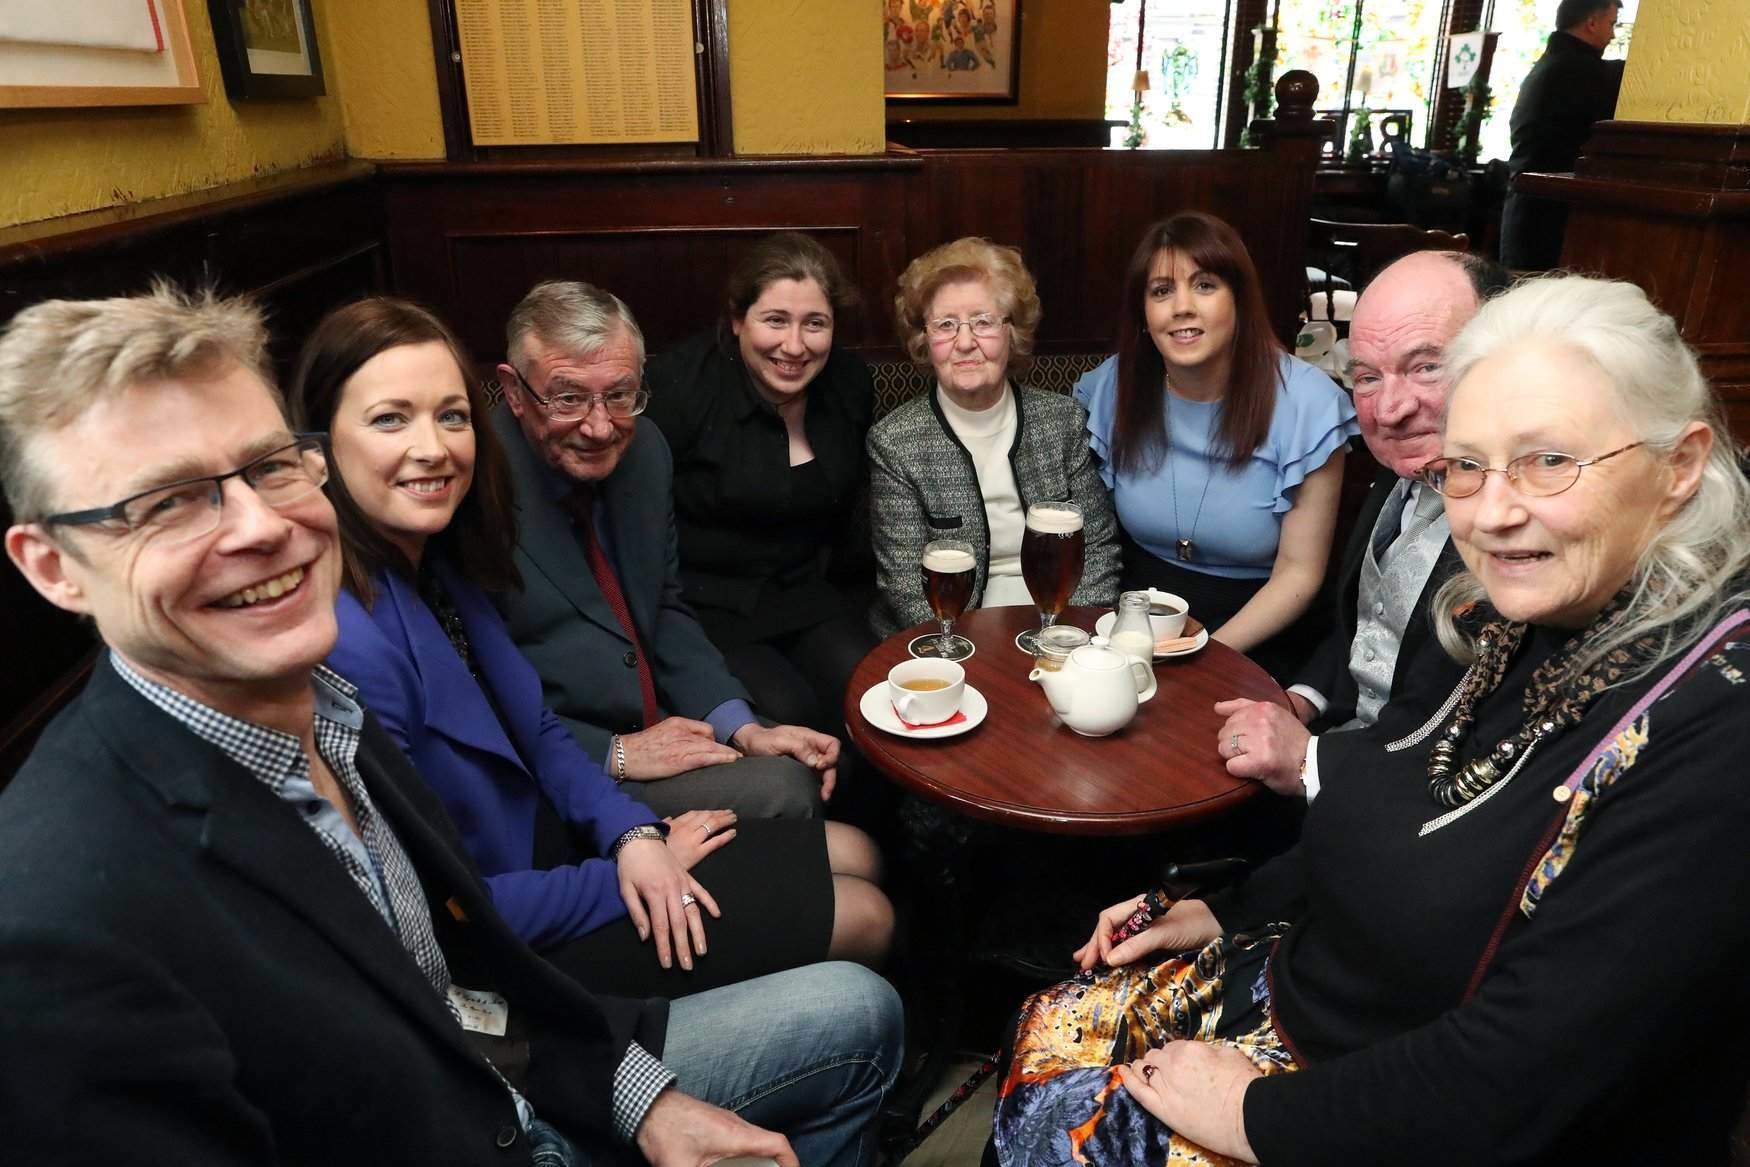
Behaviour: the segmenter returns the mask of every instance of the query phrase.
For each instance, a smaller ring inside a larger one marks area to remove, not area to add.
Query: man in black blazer
[[[1383,469],[1358,517],[1335,579],[1334,626],[1288,692],[1294,715],[1274,704],[1233,699],[1215,707],[1227,717],[1216,746],[1230,773],[1263,781],[1279,793],[1314,798],[1319,784],[1317,737],[1312,734],[1369,727],[1414,673],[1436,686],[1457,668],[1432,639],[1427,609],[1436,590],[1461,566],[1447,533],[1441,497],[1414,477],[1440,450],[1440,429],[1447,388],[1443,367],[1444,350],[1485,299],[1508,284],[1506,272],[1472,255],[1418,251],[1385,268],[1366,288],[1356,304],[1349,335],[1349,370],[1362,437]]]
[[[1614,116],[1626,62],[1602,58],[1613,37],[1621,4],[1616,0],[1563,0],[1556,12],[1556,30],[1549,35],[1545,52],[1533,66],[1522,85],[1510,117],[1511,154],[1507,165],[1514,176],[1524,172],[1572,172],[1595,124]],[[1568,214],[1567,204],[1510,190],[1503,204],[1500,245],[1502,263],[1516,270],[1545,270],[1559,265]]]
[[[9,558],[50,602],[90,618],[105,646],[86,690],[56,719],[0,801],[0,1129],[9,1162],[529,1162],[538,1148],[578,1140],[594,1161],[631,1158],[690,1167],[728,1155],[852,1162],[897,1068],[899,1015],[892,989],[855,965],[817,965],[668,1004],[595,998],[534,955],[504,924],[442,809],[344,679],[319,666],[334,642],[340,554],[321,441],[289,433],[267,369],[261,316],[244,304],[161,291],[131,299],[48,303],[21,311],[0,338],[0,475],[17,523],[5,533]],[[734,1113],[683,1093],[684,1089],[738,1104]]]
[[[623,301],[580,281],[548,281],[533,288],[514,309],[507,327],[507,360],[497,367],[506,398],[493,419],[512,466],[519,524],[517,558],[525,589],[499,601],[512,636],[540,674],[549,706],[611,775],[638,781],[637,796],[661,814],[725,806],[750,817],[813,815],[837,778],[838,739],[803,726],[765,726],[682,596],[672,499],[672,459],[660,428],[637,424],[647,400],[642,333]]]

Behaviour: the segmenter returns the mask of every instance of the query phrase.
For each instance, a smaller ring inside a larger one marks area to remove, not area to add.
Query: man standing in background
[[[1524,172],[1572,172],[1594,124],[1613,117],[1623,75],[1624,61],[1602,59],[1614,35],[1620,0],[1562,0],[1556,15],[1556,31],[1550,35],[1545,52],[1529,72],[1512,112],[1510,170],[1515,177]],[[1515,191],[1509,193],[1504,206],[1501,231],[1501,263],[1511,270],[1544,270],[1559,264],[1568,208],[1562,203],[1528,196]]]

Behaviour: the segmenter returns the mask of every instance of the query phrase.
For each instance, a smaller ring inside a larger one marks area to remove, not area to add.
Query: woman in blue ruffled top
[[[1214,637],[1284,676],[1312,644],[1296,627],[1320,588],[1332,540],[1347,441],[1358,433],[1354,408],[1341,388],[1312,366],[1289,355],[1272,335],[1254,264],[1233,227],[1206,213],[1183,212],[1148,228],[1126,271],[1118,353],[1079,380],[1073,395],[1087,408],[1090,448],[1114,500],[1123,535],[1123,589],[1159,588],[1183,596]]]

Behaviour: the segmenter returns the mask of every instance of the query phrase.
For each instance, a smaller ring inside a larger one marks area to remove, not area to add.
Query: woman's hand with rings
[[[1287,796],[1304,796],[1305,788],[1300,777],[1312,735],[1295,714],[1275,703],[1240,699],[1217,702],[1213,711],[1226,718],[1217,742],[1217,751],[1229,773],[1238,777],[1258,780],[1275,792]]]
[[[690,875],[668,845],[655,839],[634,839],[621,849],[617,862],[621,895],[640,940],[654,938],[659,963],[667,970],[677,959],[682,968],[691,971],[694,955],[706,954],[702,907],[716,918],[722,913],[710,894]],[[691,833],[699,833],[696,824]]]
[[[690,811],[665,819],[670,828],[667,838],[667,845],[684,870],[690,871],[702,858],[727,844],[735,838],[737,817],[730,809]]]
[[[1262,1075],[1255,1065],[1232,1044],[1181,1040],[1148,1051],[1142,1058],[1117,1068],[1123,1085],[1138,1103],[1179,1135],[1211,1151],[1249,1164],[1257,1161],[1244,1130],[1243,1098],[1251,1081]]]

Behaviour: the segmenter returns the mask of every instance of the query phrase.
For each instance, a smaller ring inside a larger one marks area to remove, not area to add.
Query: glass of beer
[[[954,540],[937,540],[926,544],[920,566],[923,589],[929,607],[939,623],[941,632],[934,644],[941,659],[956,661],[964,659],[972,654],[974,647],[970,640],[952,633],[953,624],[963,613],[972,593],[976,575],[976,558],[970,543]]]
[[[1083,573],[1085,540],[1081,507],[1073,501],[1037,503],[1028,508],[1021,550],[1022,576],[1039,611],[1042,629],[1052,626],[1079,584]],[[1027,652],[1038,654],[1037,632],[1027,632],[1017,639],[1017,644]]]

